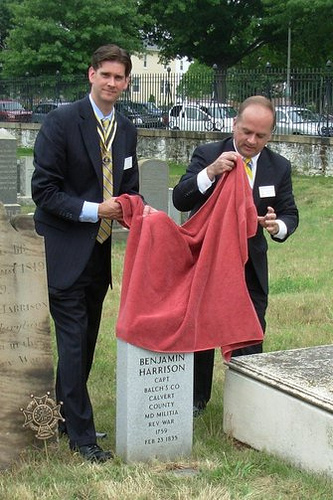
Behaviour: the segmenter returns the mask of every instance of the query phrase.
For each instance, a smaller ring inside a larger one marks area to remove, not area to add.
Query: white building
[[[177,58],[168,62],[167,64],[160,62],[160,52],[157,46],[148,46],[145,53],[131,56],[132,63],[131,84],[129,88],[130,99],[134,101],[141,102],[152,101],[161,106],[170,104],[175,98],[174,94],[178,84],[182,76],[188,69],[191,63],[187,58]]]

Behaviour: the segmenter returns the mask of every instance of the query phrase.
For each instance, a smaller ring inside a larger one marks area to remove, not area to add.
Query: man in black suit
[[[50,308],[55,325],[58,353],[56,392],[58,400],[63,402],[63,411],[70,447],[74,451],[78,451],[86,460],[103,462],[113,456],[110,451],[103,451],[97,444],[92,407],[87,388],[87,382],[93,359],[101,316],[103,301],[111,281],[111,230],[107,228],[106,241],[97,240],[101,221],[122,220],[122,210],[115,197],[124,193],[138,194],[138,167],[136,153],[137,133],[133,124],[114,109],[114,105],[121,93],[127,88],[132,66],[129,53],[115,45],[106,45],[97,49],[93,55],[89,70],[90,94],[81,100],[59,108],[48,115],[36,139],[34,154],[35,169],[32,180],[32,196],[36,204],[35,219],[36,231],[45,238]],[[111,172],[111,193],[103,195],[103,178],[102,157]],[[107,144],[102,131],[103,119],[109,119],[113,124],[111,143]]]
[[[194,151],[189,167],[173,191],[173,201],[176,208],[181,211],[191,211],[191,215],[201,207],[212,193],[220,175],[233,169],[239,155],[250,164],[247,169],[249,181],[252,188],[254,201],[258,214],[258,229],[256,235],[248,240],[249,257],[245,267],[245,277],[248,290],[264,332],[266,327],[265,319],[268,297],[267,243],[263,230],[264,228],[274,241],[283,242],[294,232],[298,224],[298,213],[292,190],[290,161],[266,148],[275,124],[275,111],[271,102],[263,96],[252,96],[245,100],[241,105],[237,116],[234,121],[233,137],[221,141],[200,146]],[[210,398],[213,374],[214,350],[209,350],[194,353],[194,415],[199,414],[205,407]],[[262,343],[234,351],[233,356],[252,354],[262,352]],[[216,300],[216,307],[224,307],[218,301],[218,297],[211,297],[206,300]]]

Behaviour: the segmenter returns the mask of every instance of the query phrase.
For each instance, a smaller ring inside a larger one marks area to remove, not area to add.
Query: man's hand
[[[207,174],[210,179],[214,181],[216,176],[220,175],[225,172],[230,171],[235,167],[239,155],[235,152],[230,151],[226,151],[221,154],[215,161],[206,168]]]
[[[258,216],[258,223],[269,232],[269,234],[273,236],[277,234],[279,231],[279,226],[277,222],[276,221],[276,215],[274,209],[271,207],[267,207],[267,212],[265,216]]]
[[[113,197],[99,204],[98,209],[98,215],[100,219],[105,219],[103,218],[116,220],[122,223],[123,217],[122,208],[120,203],[115,200],[117,199]]]

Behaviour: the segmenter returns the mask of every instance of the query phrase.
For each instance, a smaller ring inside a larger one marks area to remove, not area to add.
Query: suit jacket
[[[287,234],[283,241],[272,237],[278,242],[284,241],[294,232],[298,225],[298,212],[292,191],[291,172],[291,165],[287,159],[265,147],[261,153],[258,160],[255,180],[253,188],[253,196],[258,215],[266,215],[268,205],[273,207],[279,219],[285,222],[287,229]],[[202,206],[215,188],[217,179],[209,190],[203,195],[199,190],[197,184],[197,174],[211,163],[225,151],[230,151],[234,150],[232,137],[219,142],[207,144],[197,147],[193,154],[190,165],[173,191],[173,201],[176,208],[181,211],[191,211],[192,215]],[[249,259],[252,263],[260,284],[264,293],[268,293],[267,241],[264,235],[263,228],[258,224],[257,234],[249,240]],[[269,190],[270,197],[263,197],[259,190],[260,186],[274,186],[274,195],[272,194],[273,190]]]
[[[78,222],[84,201],[100,203],[103,201],[103,187],[101,154],[95,116],[88,96],[72,104],[60,107],[47,116],[37,136],[34,153],[34,162],[35,170],[32,177],[32,197],[37,206],[34,217],[37,232],[45,237],[46,253],[49,285],[56,288],[65,289],[72,285],[85,268],[93,250],[100,223]],[[138,195],[139,179],[136,153],[137,131],[129,120],[116,111],[117,129],[112,147],[114,196],[125,193]]]

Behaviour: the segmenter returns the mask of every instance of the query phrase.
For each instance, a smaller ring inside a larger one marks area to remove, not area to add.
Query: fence
[[[180,104],[186,103],[194,107],[200,107],[203,112],[209,115],[204,126],[205,130],[219,130],[215,113],[223,108],[222,103],[236,109],[241,101],[250,95],[259,94],[269,97],[277,108],[277,133],[286,133],[333,136],[332,83],[333,76],[331,66],[320,69],[296,69],[290,71],[268,67],[263,70],[239,70],[231,69],[225,72],[212,70],[200,75],[176,74],[169,71],[159,74],[134,74],[131,78],[131,84],[121,99],[126,106],[121,110],[126,114],[139,126],[145,126],[145,121],[132,119],[142,112],[134,104],[152,102],[159,108],[154,113],[160,112],[163,117],[163,125],[172,128],[188,129],[189,124],[169,119],[180,117],[184,110]],[[33,113],[37,105],[41,103],[52,102],[55,106],[64,101],[70,102],[82,97],[89,91],[89,83],[86,77],[67,77],[58,73],[52,77],[32,77],[27,74],[24,78],[8,79],[0,77],[0,121],[34,121]],[[10,118],[1,110],[3,100],[15,100],[29,112],[24,117],[14,113]],[[290,106],[304,108],[303,110],[290,110]],[[198,115],[193,126],[198,127]],[[156,122],[149,122],[148,126],[156,126]],[[287,116],[286,111],[294,113]]]

